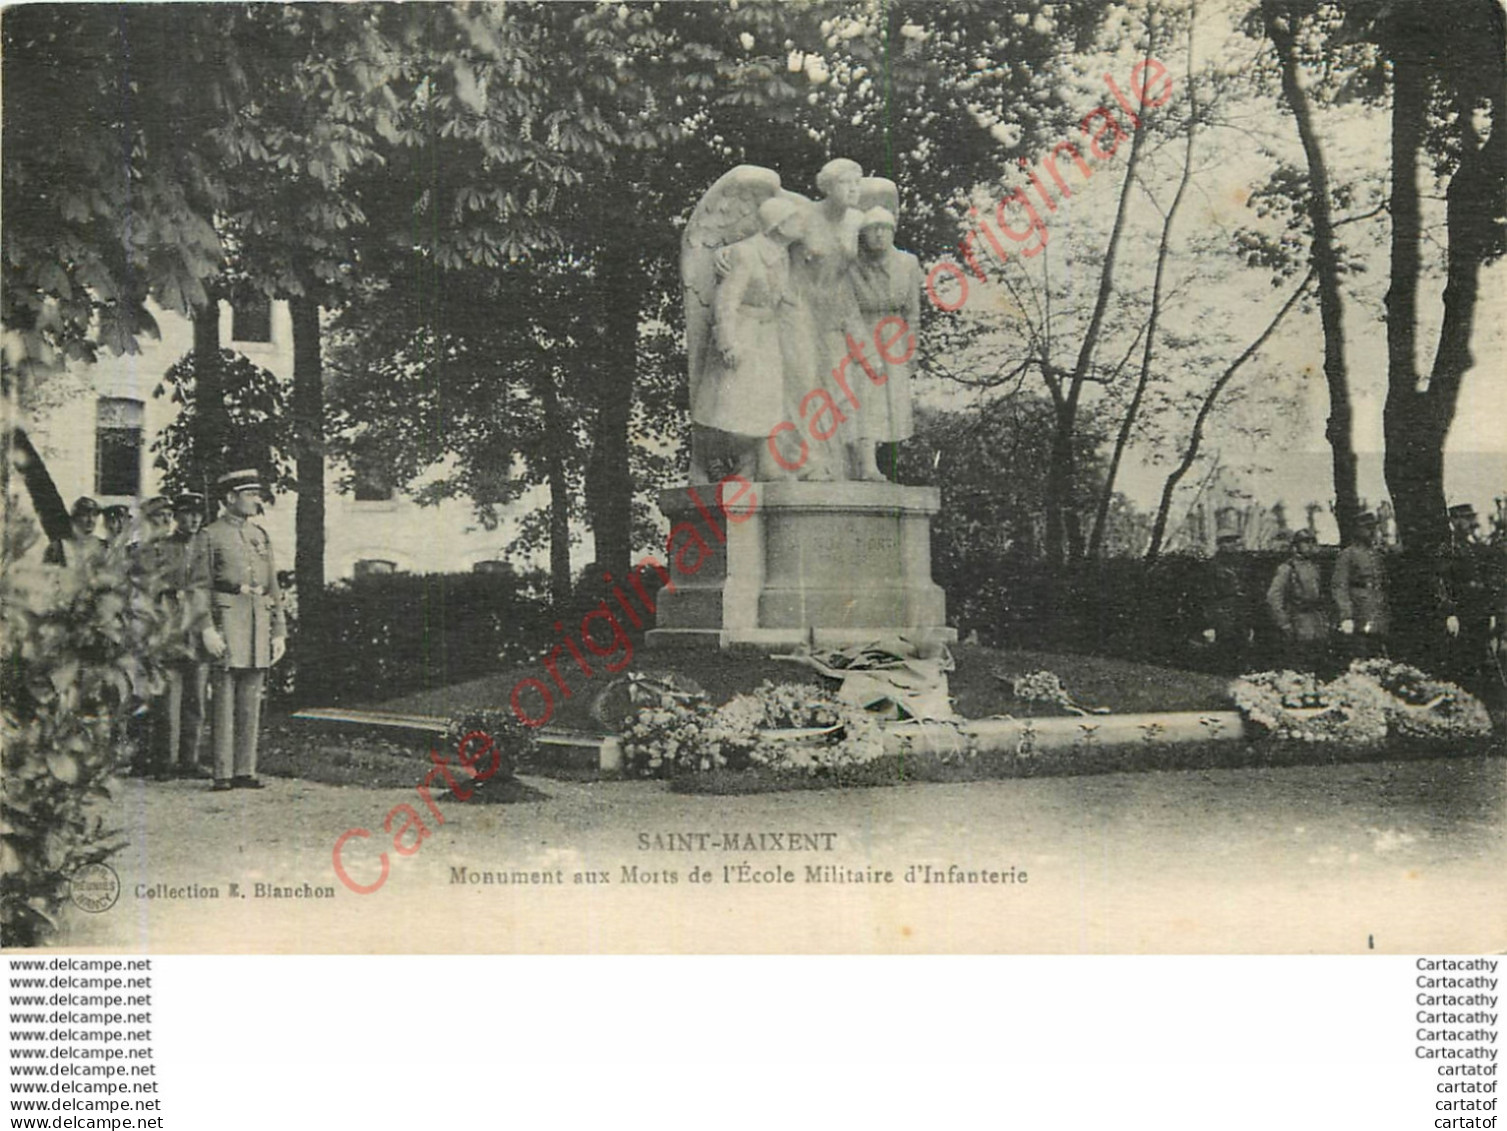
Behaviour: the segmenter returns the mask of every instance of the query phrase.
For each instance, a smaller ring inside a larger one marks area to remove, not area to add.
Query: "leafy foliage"
[[[158,600],[159,582],[153,575],[135,569],[123,544],[97,559],[85,557],[71,567],[31,567],[20,561],[33,535],[21,522],[9,523],[0,571],[0,605],[5,663],[0,672],[0,705],[3,709],[4,774],[0,781],[0,876],[0,933],[6,946],[29,946],[44,942],[57,926],[59,909],[67,897],[69,876],[79,867],[104,860],[119,846],[97,811],[96,803],[106,799],[122,752],[120,740],[125,720],[162,687],[161,664],[176,655],[192,625],[183,606]]]
[[[231,434],[235,439],[234,450],[227,446],[205,451],[202,431],[196,429],[197,357],[191,351],[170,367],[153,396],[168,396],[181,410],[162,431],[153,445],[154,465],[163,472],[163,490],[168,493],[195,491],[214,499],[213,485],[216,472],[239,454],[251,453],[267,462],[262,470],[275,490],[292,486],[292,452],[287,429],[287,388],[275,375],[234,351],[222,350],[218,357],[218,371],[214,385],[222,391]]]

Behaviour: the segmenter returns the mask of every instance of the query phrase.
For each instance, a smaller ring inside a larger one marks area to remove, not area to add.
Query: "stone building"
[[[78,364],[41,383],[27,407],[27,427],[66,503],[88,494],[104,505],[132,504],[161,491],[161,474],[153,465],[152,444],[180,410],[168,396],[153,396],[168,369],[192,349],[193,333],[189,320],[153,309],[162,336],[155,340],[143,337],[136,356],[102,354],[94,365]],[[390,485],[367,476],[342,489],[349,470],[331,459],[326,474],[326,575],[330,580],[386,572],[466,572],[504,561],[504,549],[517,534],[517,520],[509,518],[492,532],[481,528],[464,499],[422,507]],[[282,380],[292,381],[292,319],[285,302],[239,305],[222,302],[220,342]],[[296,498],[290,494],[275,497],[262,520],[273,537],[281,569],[292,569]],[[517,513],[523,514],[531,501],[525,498]],[[520,569],[534,562],[513,562]]]

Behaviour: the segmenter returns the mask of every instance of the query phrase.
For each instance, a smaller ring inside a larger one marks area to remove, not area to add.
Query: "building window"
[[[394,498],[395,491],[390,475],[386,474],[371,461],[362,461],[353,470],[353,490],[355,502],[387,502]]]
[[[144,407],[141,401],[122,398],[100,398],[97,405],[95,494],[107,496],[135,496],[140,494]]]
[[[262,293],[235,297],[232,303],[232,339],[236,341],[262,343],[272,342],[271,323],[271,300]]]
[[[370,577],[391,575],[397,572],[396,563],[390,560],[380,559],[360,559],[355,562],[353,568],[353,576],[358,579]]]

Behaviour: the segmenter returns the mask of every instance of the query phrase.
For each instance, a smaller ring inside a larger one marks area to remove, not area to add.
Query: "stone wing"
[[[740,165],[721,176],[696,205],[682,236],[681,272],[684,289],[688,370],[693,388],[701,375],[711,332],[713,303],[718,279],[715,254],[721,249],[759,231],[758,206],[776,193],[804,200],[781,189],[779,174],[760,166]]]

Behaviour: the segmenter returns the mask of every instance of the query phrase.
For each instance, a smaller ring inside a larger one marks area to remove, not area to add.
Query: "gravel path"
[[[539,799],[504,805],[443,800],[439,825],[412,790],[376,790],[271,778],[265,791],[212,794],[196,783],[128,783],[111,814],[130,842],[112,862],[123,884],[116,907],[93,916],[69,909],[65,945],[165,952],[905,951],[1100,952],[1485,952],[1507,944],[1507,758],[1463,758],[1277,769],[1152,773],[719,797],[671,795],[662,783],[528,781]],[[371,838],[349,840],[343,859],[356,882],[374,882],[385,849],[391,871],[379,892],[358,896],[334,878],[331,853],[337,836],[354,826],[371,830]],[[389,809],[407,802],[432,833],[412,855],[399,855],[381,826]],[[906,882],[911,867],[995,874],[1000,882]],[[818,851],[790,851],[768,835],[793,833]],[[257,883],[309,893],[303,897],[256,897]],[[479,883],[487,872],[516,879],[522,883]],[[875,884],[868,869],[888,870],[893,882]],[[692,869],[706,869],[710,882],[691,882]]]

